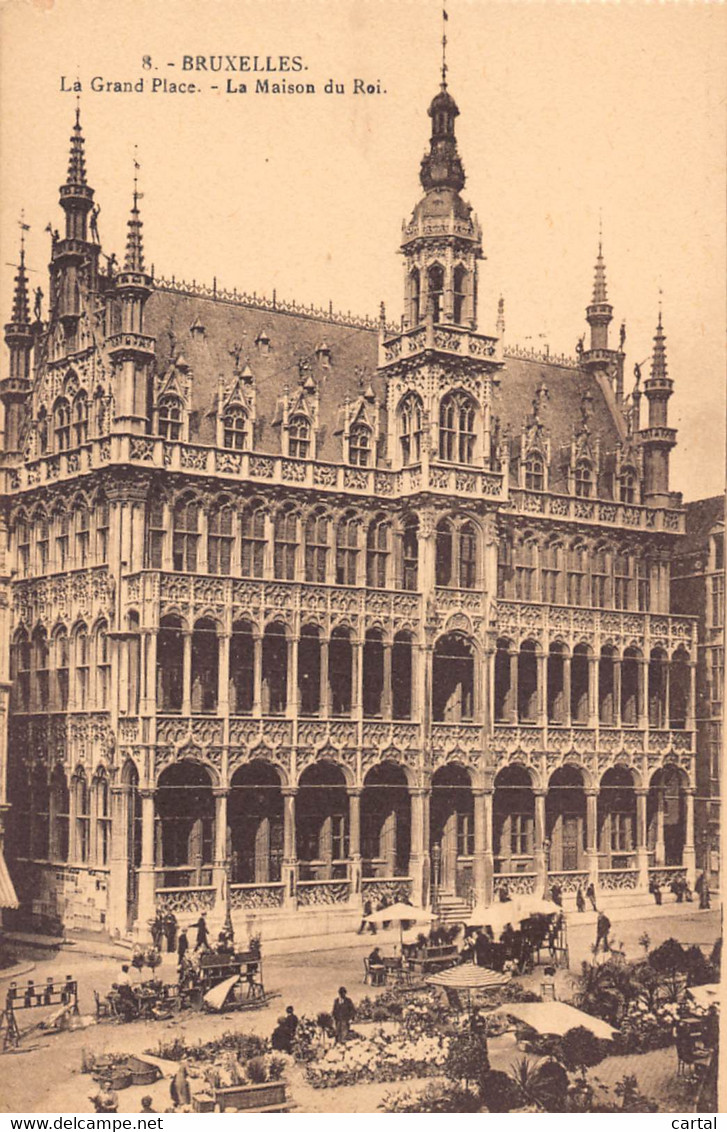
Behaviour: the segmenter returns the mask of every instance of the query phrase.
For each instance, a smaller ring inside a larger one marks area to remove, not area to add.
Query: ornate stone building
[[[672,601],[674,611],[698,616],[699,631],[697,662],[696,736],[697,746],[697,794],[695,800],[695,839],[698,868],[704,869],[713,887],[719,887],[720,831],[720,764],[723,746],[722,725],[725,674],[724,657],[725,570],[724,565],[724,531],[725,497],[718,496],[689,503],[686,509],[686,536],[679,542],[672,566]]]
[[[600,246],[588,322],[576,359],[505,349],[502,302],[494,335],[477,330],[477,275],[483,247],[480,225],[461,194],[465,179],[455,137],[456,106],[444,83],[429,108],[432,141],[420,167],[423,195],[402,231],[405,289],[402,323],[375,322],[154,277],[145,267],[136,189],[123,266],[102,252],[78,116],[60,200],[66,231],[52,234],[49,307],[30,316],[22,253],[0,393],[5,409],[3,514],[9,536],[12,688],[8,765],[11,868],[24,909],[78,926],[144,934],[155,907],[261,927],[266,935],[322,932],[357,922],[363,900],[401,897],[445,907],[485,899],[506,879],[511,891],[539,891],[556,876],[568,893],[591,879],[601,891],[645,893],[650,871],[693,870],[695,619],[670,615],[670,559],[685,522],[679,496],[668,490],[670,391],[660,316],[650,376],[624,396],[624,345],[609,346],[610,307]]]

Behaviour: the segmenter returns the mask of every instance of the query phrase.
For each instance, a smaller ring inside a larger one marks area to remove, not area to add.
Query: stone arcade
[[[3,515],[10,551],[3,577],[11,683],[0,684],[0,714],[7,719],[8,860],[23,908],[76,926],[144,936],[156,908],[259,928],[268,936],[328,932],[357,924],[363,899],[410,898],[444,908],[487,899],[505,879],[512,892],[542,892],[550,876],[571,894],[579,883],[646,895],[650,875],[693,874],[695,618],[669,615],[670,559],[685,522],[680,496],[669,491],[669,395],[664,333],[659,315],[650,373],[625,396],[623,346],[609,346],[610,306],[600,246],[587,321],[591,331],[576,360],[505,348],[502,301],[494,335],[477,330],[477,279],[482,230],[461,193],[466,181],[455,138],[456,105],[444,83],[430,106],[431,142],[421,166],[422,197],[403,228],[404,318],[397,326],[367,320],[151,276],[144,264],[138,195],[135,189],[123,267],[102,254],[78,113],[61,200],[66,231],[52,234],[49,315],[30,317],[26,268],[21,250],[0,395],[5,410]]]

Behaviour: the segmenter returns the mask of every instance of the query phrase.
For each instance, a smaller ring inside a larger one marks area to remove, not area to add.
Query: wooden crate
[[[283,1112],[288,1110],[287,1095],[287,1083],[282,1081],[257,1084],[220,1087],[215,1089],[215,1097],[222,1113],[227,1108],[256,1112],[268,1111],[273,1112]]]

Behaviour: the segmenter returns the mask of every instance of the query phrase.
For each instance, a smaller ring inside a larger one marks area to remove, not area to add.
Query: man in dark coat
[[[602,941],[603,944],[603,950],[606,951],[610,950],[608,937],[611,926],[609,919],[602,910],[598,915],[597,924],[597,931],[595,948],[597,952]]]
[[[660,886],[655,877],[651,877],[649,884],[649,891],[654,897],[656,905],[662,905],[662,895]]]
[[[178,963],[178,967],[182,968],[186,954],[189,948],[188,937],[184,928],[179,934],[177,946]]]
[[[348,995],[345,987],[340,987],[331,1012],[335,1023],[336,1037],[336,1043],[344,1043],[348,1038],[352,1022],[355,1016],[355,1007]]]
[[[197,932],[195,947],[196,950],[202,949],[205,950],[209,948],[209,935],[205,915],[203,912],[194,926]]]
[[[585,912],[586,907],[585,902],[582,886],[579,884],[577,888],[576,895],[576,901],[577,911],[581,913]]]
[[[586,896],[590,902],[594,911],[598,910],[596,905],[595,890],[593,883],[589,882],[586,889]]]
[[[376,924],[368,921],[368,917],[372,915],[373,909],[372,904],[370,900],[365,900],[363,908],[363,916],[357,934],[361,934],[365,931],[367,927],[372,934],[376,934],[377,930]]]
[[[173,953],[176,948],[177,924],[176,916],[170,911],[164,916],[164,933],[166,937],[168,953]]]
[[[697,879],[695,886],[695,890],[699,897],[699,904],[700,910],[710,909],[710,897],[709,884],[704,871],[702,871]]]

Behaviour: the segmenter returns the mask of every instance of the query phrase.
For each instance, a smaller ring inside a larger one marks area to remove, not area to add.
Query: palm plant
[[[540,1111],[551,1112],[565,1112],[568,1090],[568,1077],[566,1071],[558,1061],[549,1058],[533,1061],[527,1056],[512,1064],[509,1074],[528,1103]]]

